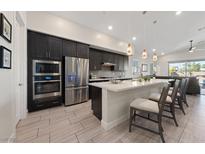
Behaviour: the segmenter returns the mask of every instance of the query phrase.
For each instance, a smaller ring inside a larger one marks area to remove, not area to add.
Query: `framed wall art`
[[[9,69],[11,69],[11,60],[12,62],[11,55],[12,54],[11,50],[8,49],[2,46],[0,46],[0,68]]]
[[[3,38],[9,42],[11,42],[12,36],[12,26],[5,16],[1,13],[0,14],[0,34]]]

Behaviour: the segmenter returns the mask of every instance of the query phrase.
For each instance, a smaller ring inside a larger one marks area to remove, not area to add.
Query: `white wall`
[[[12,51],[12,69],[0,69],[0,117],[0,142],[8,142],[11,136],[15,135],[15,100],[16,96],[15,89],[15,67],[16,63],[15,62],[16,56],[14,48],[14,44],[15,28],[14,23],[16,15],[16,12],[2,12],[6,17],[12,25],[12,32],[13,30],[12,37],[12,43],[9,43],[1,37],[0,38],[0,45],[4,46]],[[24,17],[26,17],[25,12],[20,12],[20,14],[25,21],[26,18]]]
[[[86,43],[92,45],[112,50],[117,51],[120,53],[124,53],[125,55],[127,48],[127,42],[124,42],[120,40],[115,39],[112,37],[81,25],[75,23],[68,20],[66,20],[57,16],[43,12],[28,12],[27,14],[27,18],[28,28],[34,30],[50,34],[61,37]]]
[[[168,62],[178,61],[189,60],[200,60],[204,59],[205,61],[205,49],[204,51],[200,50],[202,51],[195,51],[194,53],[190,53],[186,51],[188,50],[179,50],[179,51],[168,54],[160,57],[158,62],[158,66],[157,75],[168,75]]]

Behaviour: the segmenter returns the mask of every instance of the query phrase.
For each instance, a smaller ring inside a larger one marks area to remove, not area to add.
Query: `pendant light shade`
[[[154,53],[153,56],[153,60],[155,63],[158,59],[158,57],[156,53]]]
[[[145,48],[142,53],[142,59],[147,59],[148,58],[148,54]]]
[[[129,42],[127,50],[127,54],[130,56],[133,54],[131,44]]]

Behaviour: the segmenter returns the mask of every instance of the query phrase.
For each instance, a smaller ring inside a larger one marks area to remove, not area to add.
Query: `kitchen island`
[[[150,93],[155,92],[159,92],[163,89],[161,88],[168,83],[167,80],[152,79],[151,81],[147,82],[143,82],[128,80],[122,82],[118,84],[114,84],[111,82],[103,82],[89,83],[91,95],[92,105],[92,109],[94,114],[97,118],[101,120],[101,126],[106,130],[108,130],[121,123],[129,118],[129,106],[131,102],[135,99],[140,97],[147,98],[149,97]]]

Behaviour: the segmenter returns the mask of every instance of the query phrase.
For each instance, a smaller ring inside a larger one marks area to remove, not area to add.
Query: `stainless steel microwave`
[[[40,60],[33,60],[33,74],[34,76],[39,75],[37,76],[46,75],[61,75],[61,62],[57,61]]]

